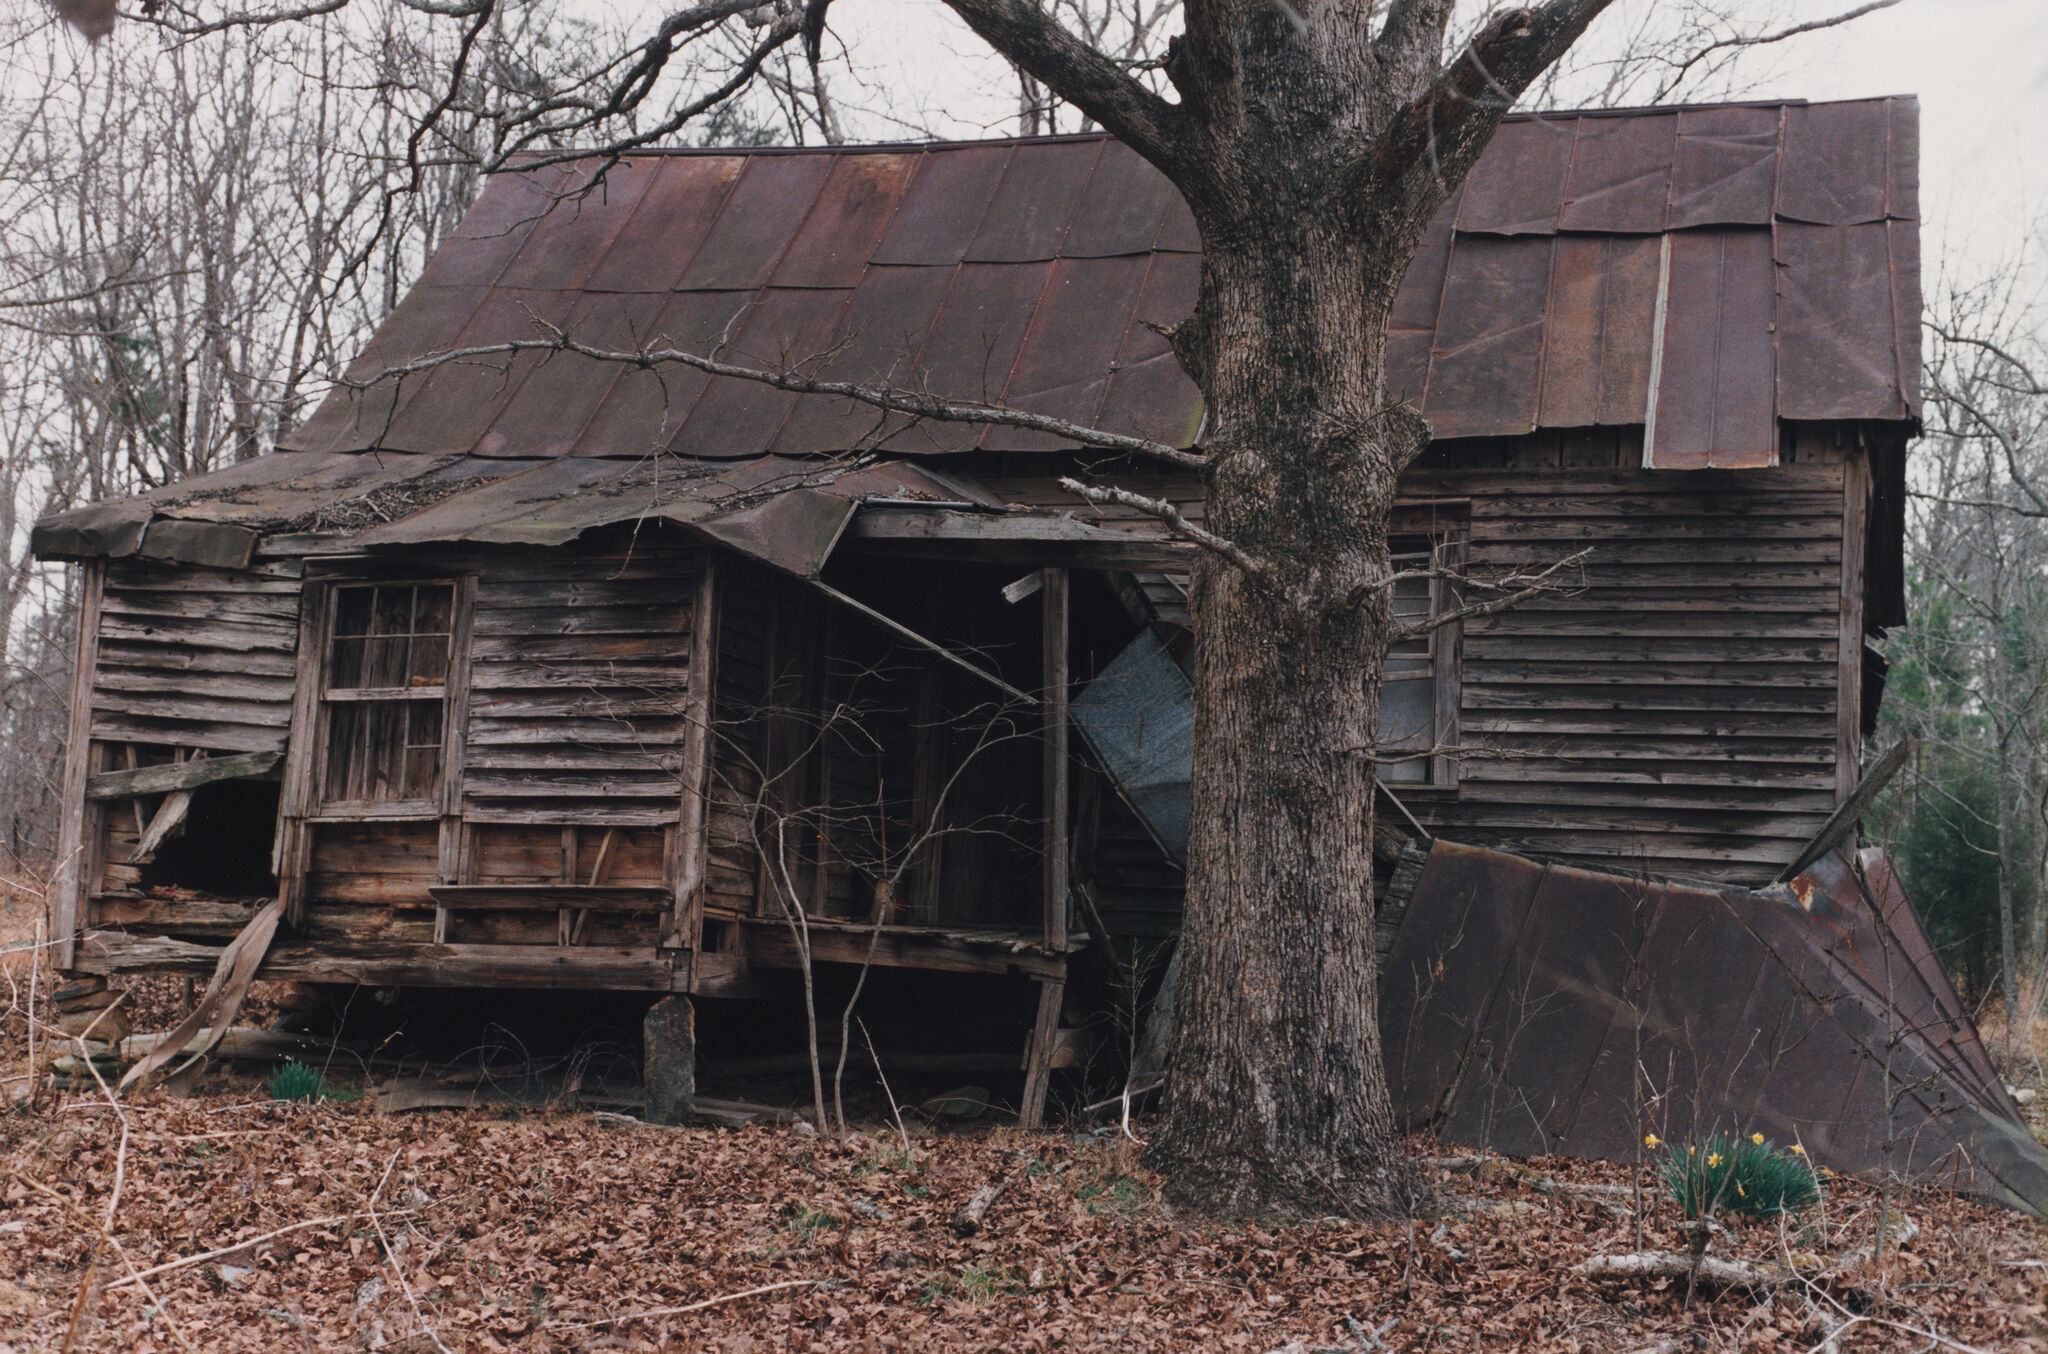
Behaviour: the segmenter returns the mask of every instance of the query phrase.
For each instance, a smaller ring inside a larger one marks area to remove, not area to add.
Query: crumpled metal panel
[[[1656,237],[1570,235],[1557,238],[1550,282],[1538,426],[1559,428],[1642,423],[1646,412],[1661,244]]]
[[[1069,704],[1073,724],[1154,840],[1174,862],[1184,864],[1187,858],[1193,734],[1193,700],[1188,678],[1158,635],[1148,628],[1121,651]]]
[[[1777,364],[1777,407],[1780,417],[1796,419],[1905,418],[1917,412],[1905,396],[1909,383],[1917,395],[1918,325],[1900,332],[1889,224],[1881,222],[1839,228],[1782,222],[1775,229],[1778,291]]]
[[[891,223],[869,262],[880,265],[944,266],[960,262],[972,242],[1015,148],[1006,141],[987,145],[935,148],[926,152]]]
[[[1507,235],[1556,233],[1563,204],[1564,183],[1571,160],[1578,117],[1539,115],[1503,121],[1489,146],[1467,176],[1455,224],[1460,233]]]
[[[1776,191],[1782,107],[1776,105],[1760,107],[1738,106],[1679,110],[1665,230],[1677,230],[1707,225],[1763,224],[1769,221]]]
[[[1160,243],[1169,212],[1186,213],[1185,205],[1171,183],[1121,142],[1106,141],[1093,175],[1076,208],[1060,255],[1069,259],[1141,254],[1168,247]]]
[[[1917,215],[1917,122],[1909,99],[1881,99],[1788,106],[1784,111],[1782,157],[1775,211],[1779,219],[1824,225],[1849,226]]]
[[[1402,1119],[1451,1140],[1510,1152],[1640,1160],[1645,1132],[1680,1143],[1717,1133],[1762,1132],[1782,1143],[1800,1142],[1818,1164],[1849,1172],[1897,1171],[1942,1180],[2030,1213],[2048,1210],[2048,1152],[2027,1133],[1887,868],[1870,852],[1868,875],[1838,855],[1784,889],[1715,889],[1573,869],[1438,841],[1412,893],[1381,987],[1381,1017],[1392,1087]]]
[[[74,559],[127,556],[136,552],[149,521],[165,506],[193,499],[230,495],[283,480],[312,468],[339,463],[360,468],[361,458],[275,454],[246,461],[139,495],[110,500],[42,517],[31,530],[31,550],[44,559]]]
[[[1521,434],[1536,427],[1538,374],[1542,366],[1553,242],[1547,235],[1524,238],[1470,238],[1456,241],[1445,283],[1422,411],[1438,437]]]
[[[1558,230],[1654,234],[1664,231],[1675,161],[1678,113],[1620,118],[1578,118]]]

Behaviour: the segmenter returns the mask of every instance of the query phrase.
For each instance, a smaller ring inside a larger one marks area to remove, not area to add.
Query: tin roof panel
[[[834,156],[753,155],[725,200],[716,219],[676,287],[685,291],[752,290],[765,284],[814,205],[834,163]]]

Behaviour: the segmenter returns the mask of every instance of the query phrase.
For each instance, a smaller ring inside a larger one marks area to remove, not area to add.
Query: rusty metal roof
[[[57,515],[38,525],[34,548],[52,558],[133,553],[211,565],[246,561],[259,532],[318,529],[369,546],[458,540],[548,543],[627,517],[665,516],[801,572],[814,572],[846,523],[835,503],[863,497],[816,462],[858,449],[865,475],[900,478],[899,497],[933,496],[902,458],[968,450],[1060,450],[1034,431],[915,420],[683,368],[652,371],[560,351],[450,359],[399,380],[370,381],[391,366],[561,329],[602,350],[670,346],[842,380],[877,381],[1007,404],[1180,446],[1196,440],[1201,400],[1154,328],[1187,315],[1200,278],[1200,242],[1185,206],[1164,178],[1115,140],[1098,136],[906,146],[632,154],[597,179],[593,162],[497,176],[349,370],[365,389],[337,389],[276,454],[137,498]],[[1772,464],[1779,419],[1914,419],[1919,403],[1915,101],[1902,98],[1513,117],[1425,238],[1393,308],[1387,349],[1395,385],[1449,438],[1598,425],[1645,424],[1648,463],[1662,469]],[[800,500],[773,511],[757,500],[783,490]]]
[[[1764,1133],[1837,1170],[1931,1177],[2038,1215],[2048,1210],[2048,1153],[2025,1127],[1881,851],[1831,855],[1786,887],[1755,891],[1598,873],[1437,841],[1412,892],[1381,986],[1381,1016],[1391,1083],[1403,1118],[1446,1139],[1510,1152],[1638,1160],[1645,1132],[1679,1144],[1713,1134]]]
[[[1183,318],[1198,286],[1200,243],[1187,210],[1160,174],[1110,137],[1086,136],[935,145],[634,154],[594,180],[595,162],[498,175],[349,373],[360,382],[397,362],[534,335],[539,321],[609,349],[671,344],[741,362],[988,399],[1186,446],[1197,436],[1200,398],[1148,324]],[[1774,464],[1778,418],[1912,420],[1918,415],[1917,104],[1908,97],[1821,104],[1781,103],[1512,117],[1431,229],[1398,299],[1388,346],[1396,385],[1446,437],[1521,434],[1540,427],[1648,424],[1651,465],[1676,468]],[[878,444],[895,453],[1051,449],[1050,440],[1024,430],[879,420],[870,410],[685,371],[651,373],[566,355],[459,360],[367,392],[339,390],[285,444],[288,449],[509,457],[639,457],[660,449],[695,458],[821,455]]]

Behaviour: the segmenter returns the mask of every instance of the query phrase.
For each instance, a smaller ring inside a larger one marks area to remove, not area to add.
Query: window
[[[453,637],[455,590],[450,582],[336,586],[333,591],[322,695],[325,724],[324,762],[319,781],[323,805],[329,809],[371,806],[432,806],[438,802],[445,756],[446,696]]]
[[[1378,779],[1390,785],[1450,784],[1454,778],[1455,763],[1443,750],[1451,740],[1455,720],[1457,627],[1454,623],[1394,644],[1385,662],[1378,727]],[[1443,611],[1454,590],[1443,578],[1421,576],[1397,580],[1394,586],[1394,617],[1398,624],[1410,625]],[[1434,541],[1428,536],[1395,536],[1391,561],[1396,574],[1456,569],[1462,552],[1456,541]]]

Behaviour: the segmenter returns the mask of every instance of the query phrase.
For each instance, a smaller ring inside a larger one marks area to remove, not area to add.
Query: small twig
[[[878,1078],[891,1112],[899,1137],[902,1150],[907,1156],[910,1151],[909,1140],[900,1113],[898,1104],[890,1088],[870,1035],[863,1022],[856,1016],[855,1021],[859,1026],[877,1073]]]
[[[366,1210],[377,1233],[382,1253],[407,1300],[420,1329],[443,1354],[453,1354],[425,1319],[415,1294],[405,1277],[402,1266],[393,1251],[390,1240],[383,1227],[381,1219],[375,1208],[375,1200],[388,1180],[400,1154],[395,1152],[378,1184],[373,1190],[366,1205]]]
[[[1588,547],[1558,560],[1535,574],[1514,576],[1501,586],[1515,586],[1515,590],[1489,600],[1451,609],[1397,629],[1397,640],[1420,638],[1447,624],[1471,618],[1489,616],[1514,607],[1536,596],[1560,590],[1562,585],[1549,581],[1558,571],[1583,563],[1593,550]]]
[[[107,1239],[128,1271],[127,1276],[108,1285],[108,1290],[131,1283],[140,1284],[146,1298],[163,1318],[168,1329],[183,1348],[197,1352],[170,1314],[162,1300],[146,1282],[149,1272],[138,1272],[132,1259],[117,1238],[109,1235]],[[43,1183],[12,1172],[14,1178],[24,1186],[35,1190],[50,1198],[75,1217],[79,1216],[77,1207],[71,1200]]]
[[[279,1237],[307,1229],[344,1223],[375,1213],[356,1212],[350,1214],[321,1217],[292,1224],[209,1251],[166,1262],[110,1283],[109,1288],[120,1287],[222,1257],[235,1254]],[[416,1215],[417,1209],[388,1210],[384,1216],[401,1217]]]
[[[685,1314],[772,1292],[795,1288],[817,1286],[825,1281],[807,1279],[780,1282],[713,1298],[682,1306],[644,1310],[587,1322],[549,1322],[547,1327],[558,1329],[587,1329],[658,1317]]]

